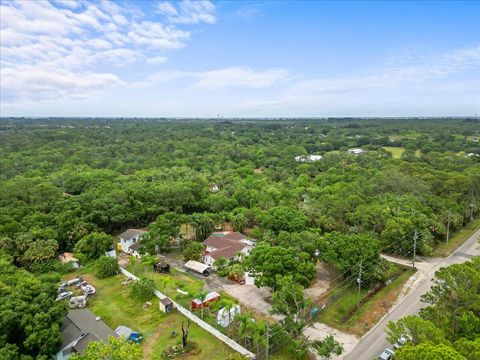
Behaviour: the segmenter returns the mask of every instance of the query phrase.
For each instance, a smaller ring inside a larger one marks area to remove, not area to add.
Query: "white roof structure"
[[[186,268],[197,272],[202,273],[210,268],[211,267],[200,262],[194,260],[190,260],[186,262],[185,265]]]
[[[117,336],[128,339],[132,333],[137,333],[134,330],[126,326],[120,325],[115,330],[115,334],[116,332]]]
[[[354,149],[349,149],[348,152],[352,154],[359,155],[357,154],[361,154],[365,152],[366,151],[360,148],[352,148]]]
[[[318,161],[322,159],[322,155],[299,155],[301,156],[296,156],[295,159],[298,162],[309,162]]]

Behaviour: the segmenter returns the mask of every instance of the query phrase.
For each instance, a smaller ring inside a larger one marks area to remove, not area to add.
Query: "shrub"
[[[119,273],[119,268],[118,263],[116,258],[114,258],[106,256],[102,256],[96,261],[95,266],[95,274],[97,277],[102,279],[116,275]]]
[[[132,284],[131,291],[131,296],[139,300],[145,301],[150,299],[154,296],[153,291],[155,288],[153,280],[143,277],[136,281]]]

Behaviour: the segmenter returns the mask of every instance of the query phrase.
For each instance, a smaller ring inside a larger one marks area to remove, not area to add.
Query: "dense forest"
[[[246,264],[260,275],[258,281],[276,290],[279,272],[268,274],[262,260],[269,256],[293,267],[284,267],[279,275],[291,276],[299,284],[306,287],[313,276],[313,264],[317,257],[347,273],[362,259],[377,264],[364,274],[366,279],[379,279],[384,271],[379,251],[409,256],[413,253],[428,255],[454,231],[462,227],[477,214],[480,188],[480,122],[473,119],[389,119],[257,120],[79,119],[1,119],[0,124],[0,245],[7,279],[28,279],[29,271],[37,274],[61,270],[57,256],[61,252],[74,250],[97,259],[112,241],[110,236],[130,227],[149,227],[151,234],[146,240],[146,249],[162,248],[167,251],[170,239],[179,235],[182,224],[191,224],[195,230],[197,240],[204,240],[215,227],[229,223],[235,230],[246,232],[261,242]],[[32,345],[26,329],[21,335],[26,354],[48,354],[52,349],[39,350]],[[308,154],[323,155],[319,161],[297,161],[294,157]],[[13,296],[6,281],[1,280],[0,291]],[[356,155],[347,151],[352,148],[362,148],[364,153]],[[50,280],[39,278],[37,287],[46,286]],[[0,336],[0,347],[12,340]]]

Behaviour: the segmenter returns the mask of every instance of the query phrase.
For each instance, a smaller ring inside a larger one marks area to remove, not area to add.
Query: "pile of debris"
[[[83,308],[87,306],[88,296],[94,295],[96,293],[96,289],[81,277],[77,277],[67,281],[60,284],[58,291],[58,295],[55,301],[61,301],[65,299],[70,298],[69,303],[69,308]],[[68,291],[69,287],[74,287],[79,290],[84,294],[79,296],[73,296],[73,291]]]

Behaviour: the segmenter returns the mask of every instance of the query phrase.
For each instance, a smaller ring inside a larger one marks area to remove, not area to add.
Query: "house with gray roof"
[[[139,250],[141,244],[141,240],[142,236],[147,232],[141,229],[135,229],[131,228],[119,235],[119,247],[125,254],[132,255],[136,257],[140,257]]]
[[[70,310],[65,317],[61,328],[62,342],[60,350],[55,357],[56,360],[62,360],[67,359],[75,353],[82,353],[87,347],[90,342],[97,341],[108,342],[108,338],[111,336],[115,337],[117,336],[114,331],[110,328],[98,317],[88,309],[79,309],[75,310]]]

